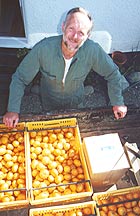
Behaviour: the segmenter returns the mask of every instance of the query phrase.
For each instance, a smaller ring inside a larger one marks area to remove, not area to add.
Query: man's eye
[[[81,31],[79,34],[80,37],[83,37],[84,35]]]
[[[73,31],[73,28],[70,28],[67,30],[72,31]]]

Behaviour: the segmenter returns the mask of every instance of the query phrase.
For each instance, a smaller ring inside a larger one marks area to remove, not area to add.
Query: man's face
[[[83,44],[85,42],[89,35],[89,31],[91,24],[89,18],[85,15],[79,12],[69,15],[65,23],[64,22],[62,26],[63,36],[63,41],[69,51],[74,52],[78,50]]]

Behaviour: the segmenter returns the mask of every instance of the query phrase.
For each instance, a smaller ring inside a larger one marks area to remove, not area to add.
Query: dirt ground
[[[110,106],[106,86],[104,82],[101,78],[97,76],[94,83],[92,84],[94,91],[93,93],[85,97],[84,108],[90,108],[97,109],[103,107],[108,107]],[[21,114],[41,114],[43,113],[41,104],[39,96],[37,94],[29,93],[31,94],[26,94],[23,98],[21,108]],[[123,94],[125,103],[128,107],[135,108],[140,107],[140,82],[138,82],[134,84],[129,86],[128,88],[124,90]]]

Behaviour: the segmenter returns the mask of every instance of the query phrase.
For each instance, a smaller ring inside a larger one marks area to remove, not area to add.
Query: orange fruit
[[[30,132],[30,136],[31,138],[35,138],[36,136],[36,132],[34,131],[32,132]]]
[[[34,149],[34,153],[37,155],[38,155],[42,152],[42,148],[39,146],[38,146]]]
[[[12,156],[11,155],[7,153],[7,154],[4,155],[4,160],[7,161],[11,161],[12,160]]]
[[[71,174],[64,174],[64,179],[68,181],[70,181],[72,177]]]
[[[38,196],[36,196],[37,201],[39,199],[45,199],[49,197],[49,193],[46,191],[45,192],[41,192]]]
[[[47,169],[43,169],[39,171],[41,172],[39,174],[40,178],[45,179],[49,176],[49,171]]]
[[[35,141],[41,142],[42,140],[42,136],[41,135],[37,135],[35,138]]]
[[[71,170],[72,177],[73,176],[77,176],[78,174],[78,170],[75,168]]]
[[[42,141],[44,142],[42,143],[48,143],[49,139],[49,137],[48,136],[44,136]]]
[[[4,165],[8,168],[12,167],[14,163],[12,162],[14,161],[6,161],[8,162]]]
[[[16,180],[19,178],[19,173],[17,172],[16,171],[13,175],[13,179]]]
[[[57,167],[58,173],[62,173],[63,171],[63,166],[60,164],[58,164]]]
[[[24,138],[25,137],[21,136],[17,139],[19,143],[23,143],[24,142]]]
[[[3,202],[10,202],[10,200],[8,196],[4,196],[1,200]]]
[[[91,208],[87,207],[86,206],[83,210],[83,214],[88,215],[92,214],[92,212]]]
[[[39,171],[35,169],[32,171],[32,176],[35,177],[39,174]]]
[[[12,144],[14,147],[18,147],[19,145],[19,141],[15,140],[12,142]]]
[[[119,214],[114,211],[108,211],[108,216],[119,216],[117,215]]]
[[[7,183],[6,182],[1,185],[0,186],[0,190],[8,190],[9,187]]]
[[[8,148],[6,149],[13,150],[14,149],[13,145],[9,143],[8,143],[6,147]]]
[[[55,176],[54,177],[58,176],[58,170],[55,168],[54,168],[50,170],[51,175]]]
[[[59,133],[58,132],[57,137],[59,140],[64,138],[64,135],[61,133]]]
[[[53,175],[49,175],[48,177],[48,181],[51,183],[54,182],[54,178],[55,179]]]
[[[118,208],[118,212],[120,216],[123,216],[127,214],[127,211],[125,207],[122,206]]]
[[[50,143],[54,143],[57,139],[57,135],[53,133],[51,135],[50,133],[49,139]]]
[[[71,169],[70,166],[67,165],[63,167],[64,169],[65,174],[66,173],[70,173]]]
[[[76,186],[77,188],[76,184],[73,184],[69,186],[72,192],[76,192]]]
[[[78,193],[83,191],[84,190],[84,186],[81,182],[80,184],[77,184],[76,189],[76,190]]]
[[[65,137],[69,139],[73,137],[73,133],[71,132],[67,132],[66,134],[65,132]]]
[[[22,165],[20,165],[18,169],[19,174],[24,174],[25,172],[25,167]]]
[[[81,165],[81,161],[76,159],[75,158],[74,162],[73,162],[76,167],[80,167]]]
[[[128,211],[127,216],[135,216],[137,215],[133,212],[129,212]]]
[[[2,136],[0,140],[2,144],[7,144],[8,142],[8,137],[6,136]]]
[[[43,149],[42,154],[44,156],[49,156],[50,154],[51,153],[49,149]]]
[[[64,192],[64,195],[68,195],[72,193],[71,189],[70,188],[66,188]]]
[[[16,198],[16,200],[25,200],[26,198],[26,197],[25,193],[20,193]]]
[[[5,174],[1,171],[0,172],[0,180],[1,180],[5,178]]]
[[[0,147],[0,156],[2,156],[6,153],[6,149],[2,147]]]
[[[134,207],[133,208],[133,212],[138,215],[140,215],[140,207],[136,206]]]
[[[61,175],[57,175],[59,176],[55,176],[55,182],[56,184],[60,184],[62,182],[62,178]]]
[[[48,166],[49,169],[52,169],[57,167],[58,163],[55,161],[51,161]]]
[[[44,165],[48,165],[50,162],[50,158],[47,156],[43,156],[41,160]]]

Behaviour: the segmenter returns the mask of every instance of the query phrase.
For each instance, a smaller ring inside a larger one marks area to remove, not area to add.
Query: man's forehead
[[[68,25],[68,23],[77,22],[82,25],[85,26],[89,25],[90,26],[91,25],[91,21],[89,19],[87,15],[81,12],[76,12],[72,14],[71,14],[68,16],[66,21],[67,23]]]

